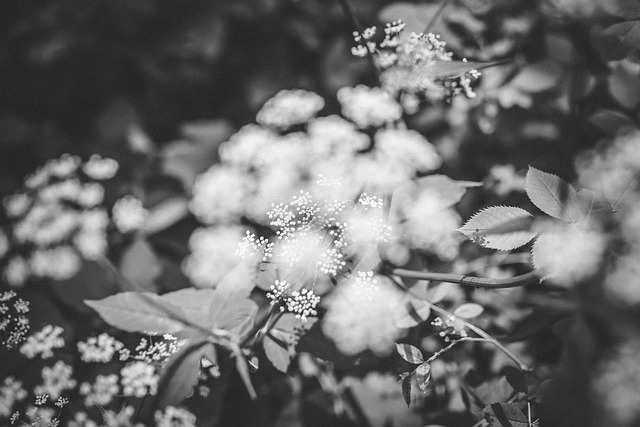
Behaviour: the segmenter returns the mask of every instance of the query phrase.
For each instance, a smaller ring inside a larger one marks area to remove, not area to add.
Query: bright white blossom
[[[327,298],[328,304],[327,311],[323,324],[323,330],[325,334],[334,340],[337,346],[343,353],[351,355],[356,354],[368,349],[377,355],[382,356],[389,354],[393,350],[396,339],[400,337],[402,330],[396,326],[394,320],[402,309],[403,294],[397,290],[384,277],[374,276],[372,272],[358,272],[356,277],[340,284],[338,288]]]
[[[43,329],[29,336],[24,344],[20,347],[20,352],[30,359],[31,359],[38,355],[43,359],[53,357],[53,350],[55,349],[64,347],[64,340],[61,336],[63,332],[63,328],[58,326],[46,325]]]
[[[337,94],[337,98],[342,107],[342,112],[345,117],[351,120],[360,128],[375,127],[380,127],[398,120],[402,117],[402,107],[395,101],[391,95],[382,89],[378,88],[372,88],[362,85],[354,87],[345,87],[338,90]]]
[[[92,155],[87,163],[85,163],[83,167],[83,172],[91,178],[99,180],[104,180],[112,178],[117,173],[119,166],[116,160],[108,158],[103,158],[98,155]]]
[[[33,275],[37,277],[49,277],[55,280],[64,280],[72,277],[80,270],[81,264],[81,260],[77,252],[73,250],[70,246],[59,246],[51,249],[41,249],[33,252],[30,261],[30,269]]]
[[[45,366],[42,370],[42,374],[43,384],[37,385],[34,389],[34,393],[38,395],[43,394],[47,394],[54,400],[61,396],[62,392],[69,389],[73,389],[77,385],[77,381],[72,378],[73,372],[73,368],[60,360],[52,367]]]
[[[11,376],[10,376],[5,378],[3,382],[0,385],[0,418],[9,417],[12,413],[15,403],[25,399],[27,396],[27,392],[22,386],[22,382]]]
[[[89,363],[90,362],[108,363],[119,350],[123,348],[123,344],[106,333],[102,333],[96,337],[90,337],[85,341],[79,341],[77,344],[78,351],[80,354],[82,361]]]
[[[85,396],[84,402],[86,406],[91,406],[95,405],[104,406],[108,405],[112,400],[115,395],[119,392],[118,377],[117,375],[112,374],[110,375],[97,375],[95,382],[91,384],[87,382],[82,383],[79,390],[81,395]]]
[[[256,119],[259,124],[266,126],[285,130],[294,125],[305,123],[314,117],[324,106],[324,99],[318,95],[312,92],[304,90],[282,90],[273,97],[267,101],[258,113]]]
[[[242,216],[251,188],[251,184],[246,174],[242,171],[232,168],[215,165],[196,179],[193,189],[193,198],[190,203],[190,208],[195,215],[204,222],[210,224],[218,222],[230,222]]]
[[[112,209],[112,219],[118,230],[125,234],[139,229],[144,223],[148,215],[148,211],[143,206],[142,202],[133,196],[127,195],[116,201]]]
[[[156,427],[195,427],[196,423],[196,416],[184,409],[171,406],[167,406],[163,411],[156,411],[155,416]]]
[[[155,395],[157,391],[158,380],[159,378],[153,366],[141,361],[137,361],[129,364],[121,369],[121,381],[123,394],[126,396],[143,397],[148,394]]]

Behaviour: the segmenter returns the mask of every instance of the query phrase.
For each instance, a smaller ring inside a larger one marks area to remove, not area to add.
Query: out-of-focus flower
[[[20,347],[20,352],[30,359],[34,358],[36,355],[40,354],[42,359],[53,357],[53,349],[62,348],[64,347],[64,340],[61,336],[64,331],[62,327],[50,325],[46,325],[43,329],[29,336],[24,344]]]
[[[109,158],[103,158],[98,155],[92,155],[87,163],[85,163],[83,167],[83,172],[91,178],[99,180],[104,180],[112,178],[117,172],[119,168],[117,161]]]
[[[190,412],[184,409],[171,406],[167,406],[163,411],[156,411],[155,416],[156,427],[195,427],[196,423],[196,416]]]
[[[104,406],[108,405],[112,400],[115,395],[119,392],[118,379],[117,375],[112,374],[110,375],[97,375],[94,383],[92,384],[85,382],[81,384],[79,391],[81,395],[85,396],[84,402],[87,407],[95,405]]]
[[[258,113],[256,119],[258,123],[264,126],[285,130],[295,125],[305,123],[314,117],[324,106],[324,99],[315,93],[304,90],[283,90],[267,101]]]
[[[37,277],[49,277],[55,280],[63,280],[73,277],[79,270],[81,266],[81,261],[77,252],[68,246],[60,246],[50,249],[43,249],[33,252],[30,261],[30,268],[32,273]]]
[[[190,203],[190,207],[193,213],[204,222],[210,224],[231,222],[242,216],[251,188],[251,184],[245,172],[234,168],[215,165],[197,178],[193,188],[193,198]]]
[[[144,223],[148,215],[147,211],[140,200],[133,196],[127,195],[116,201],[112,209],[112,214],[113,222],[121,233],[128,233],[139,229]]]
[[[635,247],[631,252],[617,259],[615,269],[606,277],[604,286],[606,294],[614,301],[620,305],[629,306],[640,304],[640,265],[638,265],[638,256],[640,256],[640,247]]]
[[[589,229],[584,226],[580,228],[574,224],[547,224],[541,226],[542,233],[537,239],[533,247],[533,262],[536,268],[544,278],[565,286],[570,286],[591,276],[597,271],[600,265],[602,256],[607,246],[607,237],[595,229]]]
[[[34,387],[34,393],[38,395],[43,394],[47,394],[54,400],[61,396],[61,393],[65,390],[72,389],[77,385],[77,381],[72,378],[73,372],[73,368],[60,360],[52,367],[43,367],[42,374],[43,384]]]
[[[363,85],[359,85],[355,87],[345,87],[338,90],[337,94],[337,98],[341,105],[343,115],[354,122],[359,128],[376,127],[380,127],[396,121],[400,119],[402,115],[402,108],[394,99],[391,95],[382,89],[376,87],[372,88]]]
[[[25,399],[27,396],[27,391],[22,387],[23,383],[12,376],[9,376],[4,379],[0,386],[0,418],[9,417],[12,413],[15,403]]]
[[[85,341],[79,341],[77,344],[78,351],[83,362],[94,362],[107,363],[112,360],[113,357],[116,352],[123,348],[123,344],[106,333],[102,333],[96,337],[90,337]]]
[[[505,196],[512,192],[520,192],[524,191],[525,180],[523,176],[518,175],[514,166],[512,165],[493,165],[487,178],[487,184],[498,196]]]
[[[598,370],[598,374],[591,385],[600,403],[607,411],[606,416],[625,426],[637,425],[631,421],[640,420],[640,365],[638,361],[640,357],[640,344],[636,341],[630,341],[619,346],[614,353],[604,360]]]
[[[380,159],[388,162],[392,162],[398,173],[404,173],[407,181],[414,177],[416,172],[425,172],[432,171],[441,166],[442,160],[436,151],[434,146],[427,141],[422,135],[415,131],[403,129],[382,129],[377,132],[375,136],[376,154]]]
[[[144,397],[146,394],[155,395],[157,391],[158,380],[159,378],[153,366],[141,361],[137,361],[129,364],[122,368],[121,373],[122,378],[121,381],[124,396]]]
[[[225,227],[220,226],[197,229],[191,236],[189,240],[190,255],[184,260],[183,270],[197,287],[216,287],[227,273],[231,271],[242,258],[237,253],[238,245],[245,233],[245,228],[238,226]]]
[[[387,355],[393,350],[395,341],[403,331],[397,327],[394,321],[399,311],[403,310],[403,294],[394,288],[385,277],[374,276],[372,272],[359,272],[356,277],[340,284],[338,288],[327,298],[327,311],[323,323],[323,330],[325,334],[334,340],[339,350],[346,354],[356,354],[368,349],[379,356]]]

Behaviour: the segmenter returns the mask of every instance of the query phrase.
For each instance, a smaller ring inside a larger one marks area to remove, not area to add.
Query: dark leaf
[[[637,0],[610,0],[605,2],[601,3],[601,7],[609,14],[626,20],[632,20],[640,18],[640,2]]]
[[[502,427],[530,427],[527,417],[519,408],[517,404],[499,403],[493,403],[485,408],[483,412],[484,415],[496,419]]]
[[[620,130],[627,128],[631,128],[635,127],[635,123],[626,115],[618,111],[609,110],[605,109],[601,109],[589,116],[588,122],[596,127],[601,131],[609,135],[615,135]]]
[[[513,329],[504,339],[506,342],[513,342],[525,340],[536,334],[549,329],[555,323],[567,315],[567,314],[543,308],[536,308],[527,316],[518,322]]]
[[[516,368],[511,366],[506,366],[503,370],[505,377],[508,382],[516,391],[520,392],[527,393],[528,390],[526,377],[522,371]]]
[[[407,407],[410,407],[411,399],[412,375],[408,375],[402,379],[402,385],[401,383],[402,390],[402,394],[407,405]]]

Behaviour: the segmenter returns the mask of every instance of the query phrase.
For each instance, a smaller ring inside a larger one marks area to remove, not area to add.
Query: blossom
[[[282,312],[286,311],[295,314],[295,317],[301,319],[302,322],[306,322],[308,316],[317,316],[316,307],[320,301],[320,297],[315,295],[313,290],[305,288],[298,290],[290,290],[290,284],[285,281],[276,280],[274,284],[270,286],[270,292],[266,295],[271,301],[270,305],[279,305]]]
[[[81,269],[81,262],[80,258],[75,250],[68,246],[59,246],[49,249],[40,249],[33,252],[29,261],[32,274],[38,277],[50,277],[55,280],[62,280],[71,278]]]
[[[155,395],[157,391],[158,379],[160,378],[155,373],[155,369],[153,366],[141,361],[137,361],[128,364],[121,369],[121,381],[123,393],[126,396],[143,397],[147,394]]]
[[[26,390],[22,387],[23,383],[12,376],[7,376],[0,385],[0,417],[8,417],[12,412],[14,404],[26,398],[27,394]]]
[[[18,295],[13,291],[0,292],[0,345],[8,349],[12,349],[24,340],[29,329],[30,324],[29,319],[24,315],[30,311],[29,306],[29,302],[19,298],[14,301],[14,298]]]
[[[239,170],[229,167],[215,165],[196,179],[193,189],[193,197],[189,206],[191,210],[199,219],[208,224],[219,222],[230,222],[242,215],[249,196],[252,184],[245,173]]]
[[[30,359],[34,358],[39,353],[42,359],[53,357],[53,349],[62,348],[64,347],[64,340],[61,336],[63,332],[63,328],[58,326],[46,325],[39,331],[29,336],[24,344],[20,347],[20,352]]]
[[[171,406],[167,406],[163,411],[156,411],[155,416],[156,427],[195,427],[196,420],[196,416],[184,409]]]
[[[87,382],[82,383],[80,387],[80,394],[85,396],[84,402],[86,406],[91,406],[95,405],[104,406],[108,405],[119,391],[118,380],[118,376],[114,374],[109,375],[97,375],[94,384],[91,384]]]
[[[148,338],[142,338],[135,349],[135,354],[132,355],[129,350],[124,351],[120,350],[120,360],[125,360],[131,358],[142,361],[150,365],[155,364],[163,365],[172,355],[176,354],[185,343],[185,340],[179,340],[175,337],[169,334],[164,334],[161,339],[157,339],[153,343],[153,337]]]
[[[244,228],[237,226],[226,227],[221,226],[196,229],[191,236],[189,242],[190,255],[186,258],[183,264],[183,270],[197,287],[214,287],[218,285],[224,276],[234,268],[242,258],[235,251],[245,232]]]
[[[396,326],[394,320],[403,308],[402,301],[403,294],[394,288],[385,277],[376,276],[371,272],[358,272],[356,277],[340,284],[336,290],[327,299],[327,312],[324,319],[323,326],[324,333],[334,340],[339,350],[348,355],[357,354],[368,349],[379,356],[387,355],[393,350],[396,339],[400,337],[402,330]]]
[[[5,268],[3,275],[7,281],[10,286],[14,287],[18,287],[24,284],[25,281],[30,274],[31,270],[27,261],[23,258],[19,256],[15,256],[9,260]]]
[[[279,129],[285,130],[294,125],[305,123],[315,116],[324,106],[324,99],[318,95],[312,92],[303,90],[282,90],[273,97],[267,101],[258,113],[255,120],[262,125]]]
[[[344,87],[338,90],[337,94],[337,98],[341,105],[343,115],[354,122],[359,128],[374,127],[379,127],[396,121],[400,119],[402,115],[402,108],[393,98],[390,94],[379,88],[371,88],[363,85],[359,85],[353,88],[349,87]]]
[[[112,360],[113,357],[116,352],[123,348],[123,344],[106,333],[102,333],[96,337],[90,337],[85,341],[79,341],[77,344],[78,351],[83,362],[95,362],[106,363]]]
[[[143,206],[140,200],[130,195],[127,195],[116,201],[112,209],[112,219],[118,230],[125,234],[139,229],[144,223],[148,215],[147,211]]]
[[[89,160],[83,165],[82,169],[85,174],[91,178],[99,180],[105,180],[113,177],[117,173],[119,166],[117,161],[109,158],[103,158],[98,155],[92,155]]]
[[[44,367],[42,371],[43,384],[35,387],[33,392],[36,394],[48,394],[54,400],[61,396],[61,393],[65,390],[74,388],[77,384],[76,380],[72,378],[73,372],[73,368],[60,360],[52,367]]]
[[[375,134],[376,155],[390,162],[394,162],[399,171],[406,168],[408,171],[408,179],[413,178],[416,172],[423,172],[432,171],[438,168],[442,163],[442,159],[438,154],[434,146],[427,141],[422,135],[415,131],[404,129],[381,129]]]

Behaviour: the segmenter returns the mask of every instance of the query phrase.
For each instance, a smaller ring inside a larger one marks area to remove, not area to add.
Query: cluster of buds
[[[459,319],[454,316],[450,315],[443,320],[441,317],[436,318],[432,323],[432,325],[440,329],[439,336],[443,338],[445,342],[449,342],[457,340],[468,336],[463,322]]]
[[[270,292],[266,295],[271,301],[271,305],[278,304],[281,312],[287,312],[295,314],[295,317],[301,319],[301,321],[306,322],[308,317],[317,315],[316,306],[320,301],[320,297],[314,294],[313,290],[304,288],[300,290],[290,291],[291,284],[286,281],[276,280],[274,284],[270,286]]]

